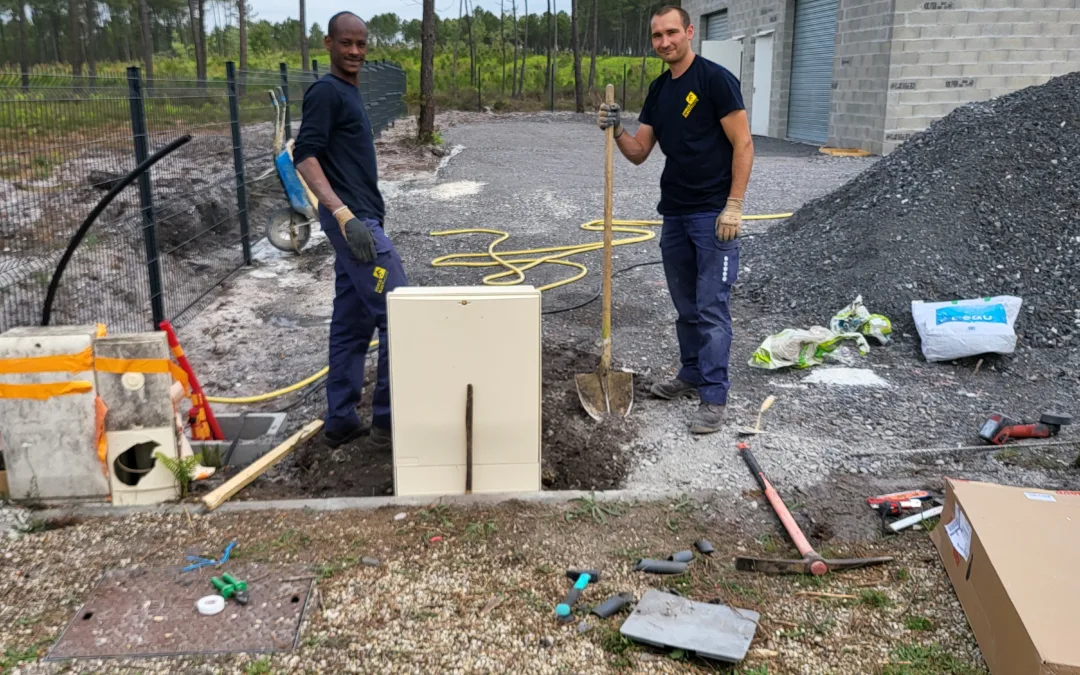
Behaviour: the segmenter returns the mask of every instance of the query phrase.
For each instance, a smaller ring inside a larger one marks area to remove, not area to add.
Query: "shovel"
[[[601,421],[609,416],[627,417],[633,404],[633,383],[632,374],[627,372],[615,372],[611,370],[611,319],[613,184],[614,128],[607,128],[606,133],[603,278],[602,283],[602,354],[598,369],[592,373],[583,373],[575,375],[575,382],[580,400],[585,410],[594,420]],[[610,84],[606,88],[606,103],[614,104],[614,86]]]

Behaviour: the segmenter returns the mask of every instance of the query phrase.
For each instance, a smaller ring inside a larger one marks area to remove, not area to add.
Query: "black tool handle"
[[[767,490],[763,471],[750,449],[749,445],[744,442],[739,442],[738,447],[745,462],[753,474],[762,491]]]

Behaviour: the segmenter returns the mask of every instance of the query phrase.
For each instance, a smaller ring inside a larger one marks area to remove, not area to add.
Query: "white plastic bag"
[[[892,330],[891,321],[883,315],[877,314],[871,314],[863,304],[862,296],[858,295],[853,302],[832,317],[828,328],[835,333],[859,333],[875,338],[880,345],[888,344]]]
[[[777,334],[768,336],[754,353],[748,363],[752,367],[771,370],[788,367],[802,369],[821,364],[825,356],[838,348],[844,340],[854,340],[860,353],[865,356],[869,349],[869,345],[864,336],[858,333],[835,333],[829,329],[821,326],[815,326],[808,329],[786,329]]]
[[[1016,338],[1014,326],[1022,305],[1022,299],[1014,296],[991,297],[943,302],[912,301],[912,315],[921,340],[922,352],[927,361],[946,361],[988,353],[1011,354],[1015,350]]]

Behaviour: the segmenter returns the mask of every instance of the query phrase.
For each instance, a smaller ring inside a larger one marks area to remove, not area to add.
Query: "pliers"
[[[186,572],[195,570],[207,566],[219,566],[225,563],[229,558],[231,552],[237,544],[236,539],[227,545],[220,560],[215,560],[193,555],[186,556],[187,560],[195,563],[182,568],[181,572]]]

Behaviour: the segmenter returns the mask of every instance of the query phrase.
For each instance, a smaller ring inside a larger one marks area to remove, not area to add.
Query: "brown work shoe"
[[[726,418],[726,405],[701,402],[698,409],[692,417],[690,423],[690,431],[694,434],[709,434],[720,430],[724,425]]]
[[[692,397],[696,392],[696,386],[677,378],[674,378],[668,381],[654,383],[649,391],[656,397],[667,400],[673,400],[682,397]]]
[[[370,448],[378,452],[392,452],[392,434],[391,430],[376,426],[372,426],[368,442]]]

